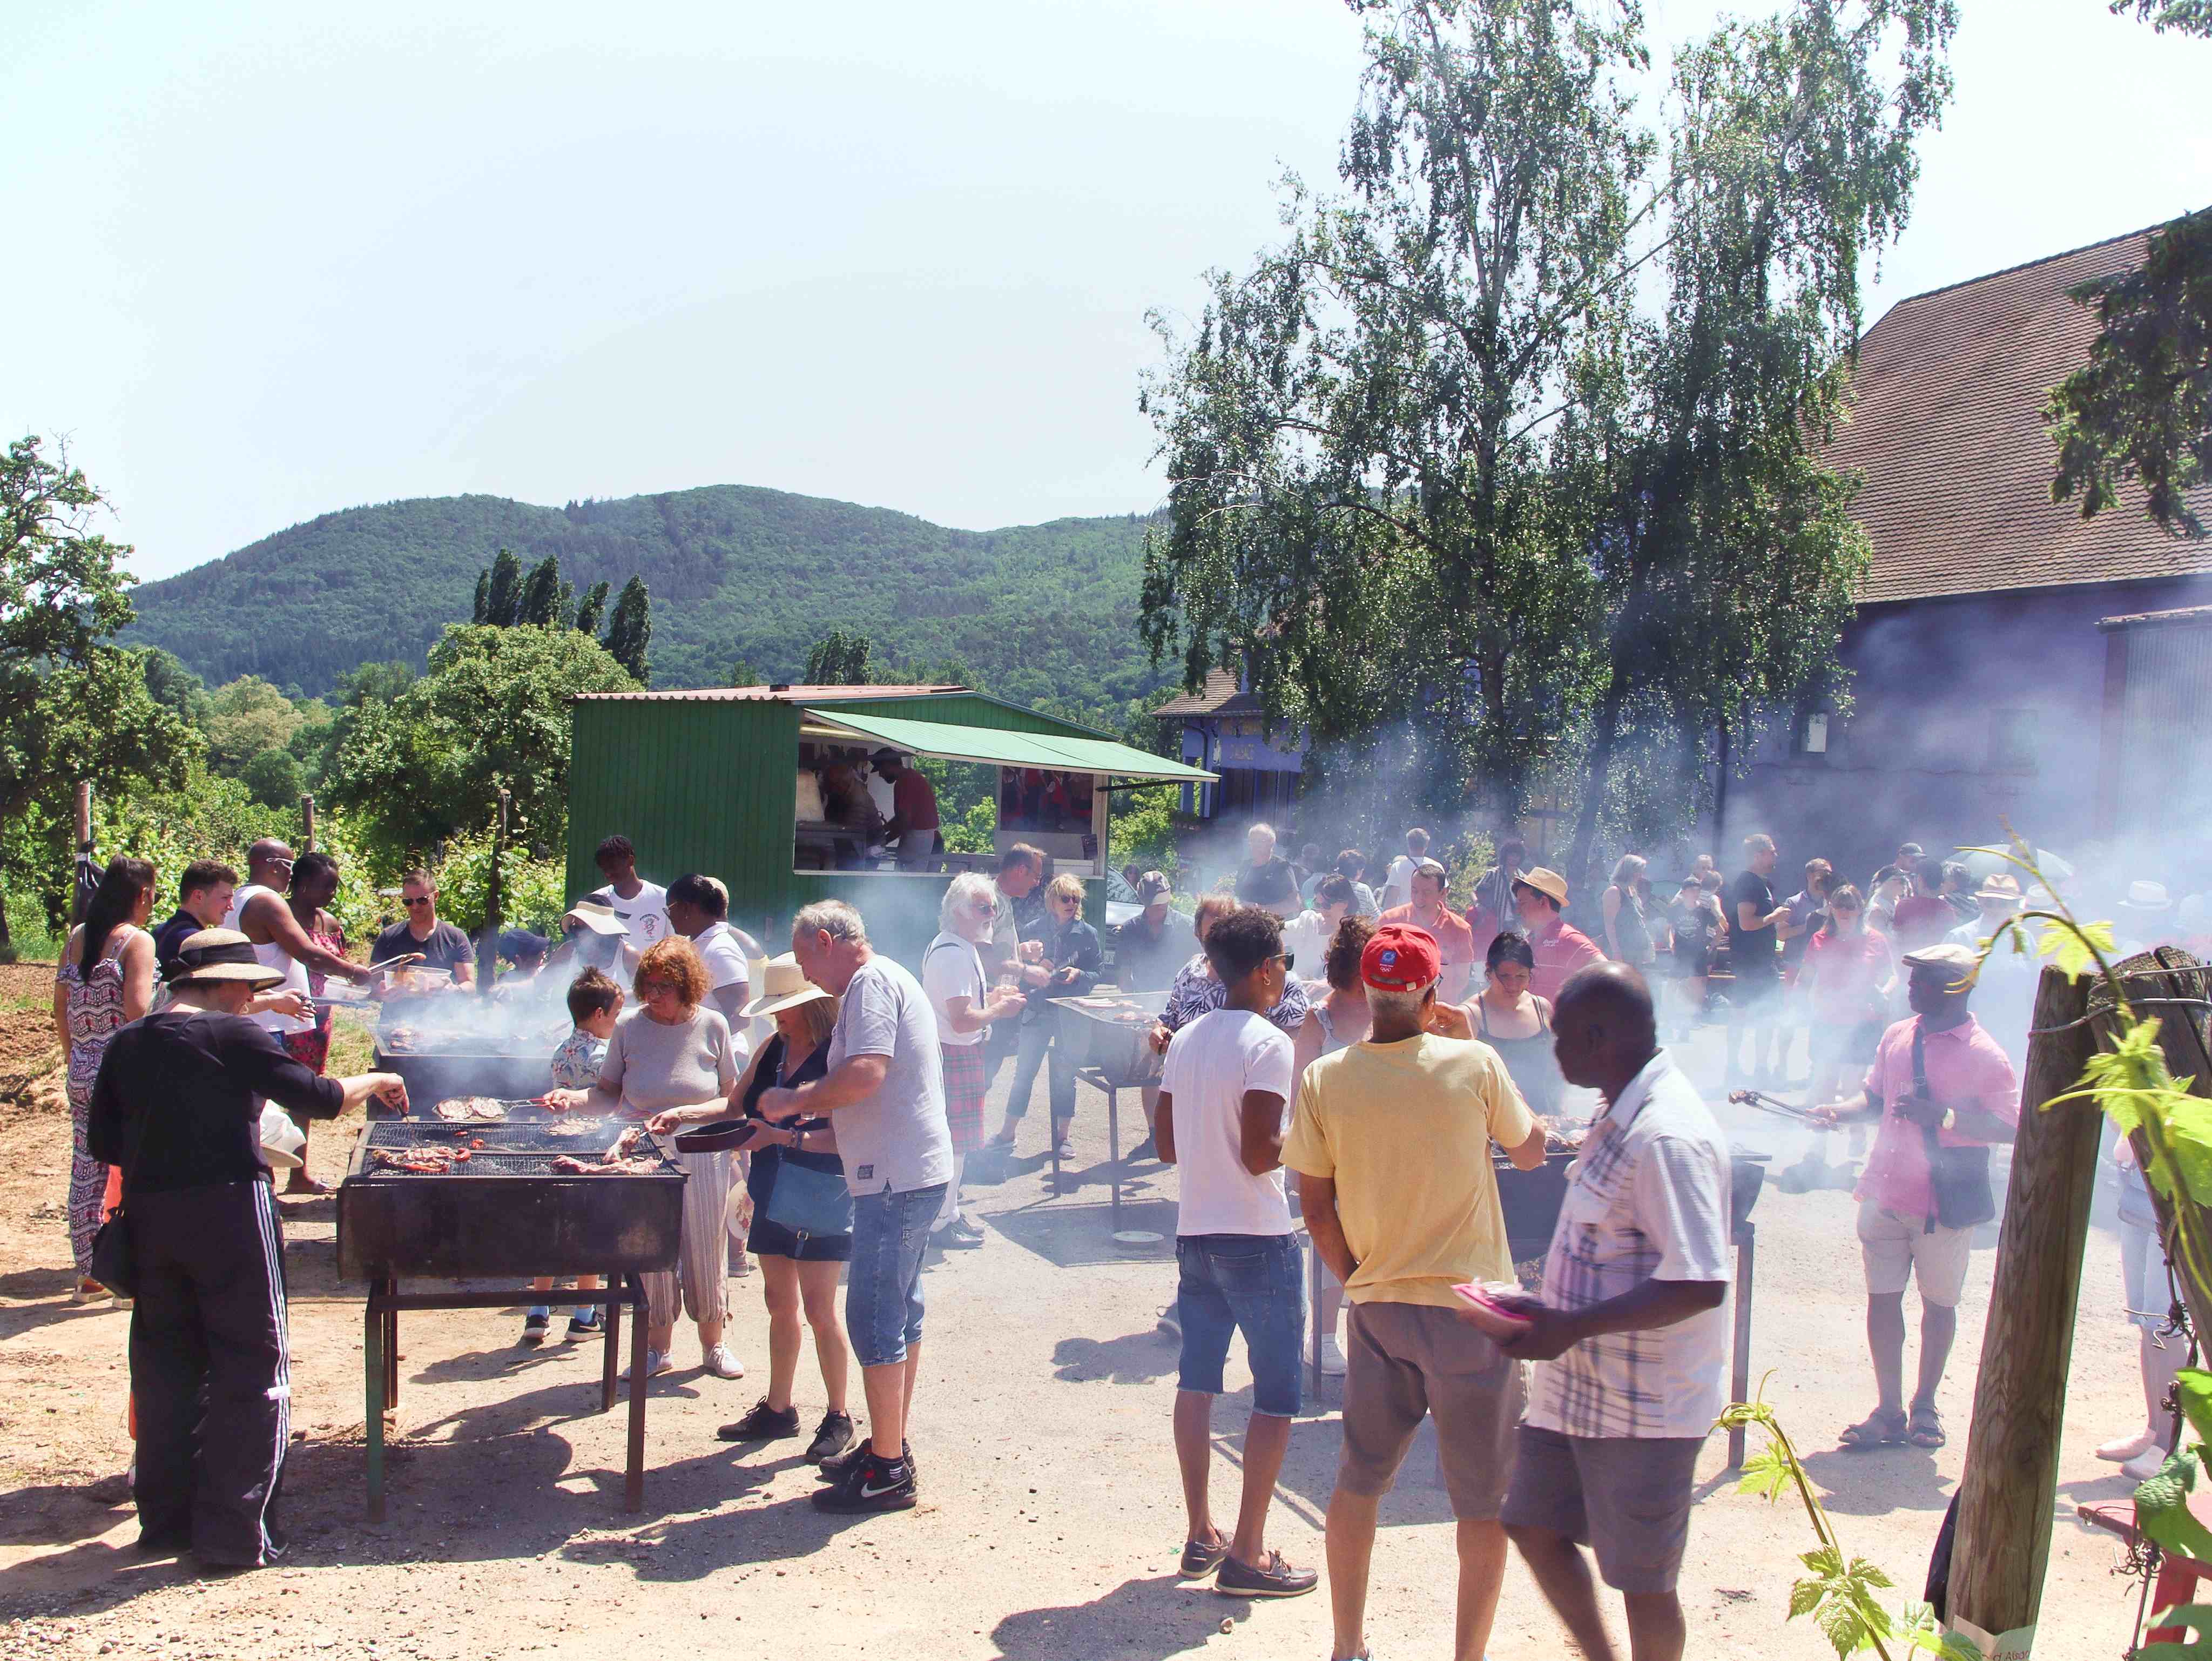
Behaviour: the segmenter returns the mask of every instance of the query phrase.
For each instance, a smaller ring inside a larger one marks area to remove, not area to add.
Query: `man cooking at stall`
[[[887,746],[876,751],[871,759],[875,773],[891,784],[895,812],[885,828],[885,839],[897,847],[897,865],[902,871],[927,871],[933,868],[940,819],[934,787],[925,775],[906,764],[906,759],[897,751]]]
[[[403,879],[402,897],[407,914],[404,920],[383,930],[376,938],[370,954],[371,967],[399,959],[411,959],[422,969],[448,970],[454,986],[466,987],[473,983],[475,952],[465,934],[453,924],[441,921],[435,913],[437,890],[428,871],[418,867],[409,871]]]

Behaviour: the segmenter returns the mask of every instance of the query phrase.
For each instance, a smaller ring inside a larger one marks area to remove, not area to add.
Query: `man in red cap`
[[[1429,1032],[1446,963],[1435,939],[1418,928],[1385,922],[1366,944],[1360,967],[1374,1023],[1368,1040],[1310,1062],[1299,1086],[1283,1161],[1297,1172],[1304,1213],[1316,1250],[1342,1281],[1350,1303],[1342,1455],[1326,1524],[1336,1658],[1367,1654],[1363,1615],[1379,1505],[1425,1416],[1435,1417],[1441,1466],[1456,1521],[1460,1567],[1455,1656],[1470,1661],[1484,1654],[1496,1609],[1508,1542],[1499,1519],[1523,1397],[1518,1364],[1455,1314],[1455,1284],[1511,1279],[1512,1265],[1491,1155],[1493,1141],[1523,1171],[1542,1164],[1546,1140],[1497,1054],[1488,1044]]]

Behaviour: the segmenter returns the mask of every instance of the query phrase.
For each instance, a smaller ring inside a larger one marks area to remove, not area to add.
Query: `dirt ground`
[[[927,1363],[911,1431],[924,1485],[917,1512],[848,1520],[817,1512],[796,1442],[733,1449],[712,1436],[761,1393],[767,1341],[757,1276],[733,1279],[732,1342],[757,1376],[728,1383],[704,1375],[689,1329],[650,1399],[646,1510],[621,1511],[623,1415],[598,1415],[596,1346],[519,1348],[520,1310],[404,1316],[400,1432],[389,1459],[390,1520],[365,1521],[361,1291],[336,1279],[331,1201],[286,1202],[299,1436],[285,1480],[293,1553],[283,1567],[222,1579],[134,1550],[135,1519],[113,1482],[125,1464],[126,1313],[73,1306],[63,1212],[70,1133],[52,1080],[0,1103],[0,1653],[453,1658],[485,1654],[606,1655],[633,1637],[705,1656],[1113,1658],[1328,1655],[1327,1596],[1255,1606],[1176,1582],[1182,1514],[1168,1427],[1176,1352],[1155,1323],[1174,1287],[1167,1250],[1127,1257],[1109,1238],[1103,1099],[1085,1089],[1077,1137],[1080,1189],[1053,1199],[1033,1156],[970,1188],[988,1240],[929,1271]],[[1770,1185],[1759,1206],[1753,1362],[1802,1447],[1844,1543],[1917,1591],[1962,1457],[1994,1253],[1978,1250],[1944,1401],[1953,1439],[1942,1451],[1833,1451],[1834,1432],[1871,1405],[1851,1204],[1842,1193],[1784,1196]],[[2116,1576],[2113,1542],[2074,1521],[2077,1500],[2123,1497],[2130,1487],[2089,1450],[2140,1419],[2132,1333],[2120,1320],[2119,1267],[2106,1195],[2089,1245],[2039,1654],[2119,1655],[2128,1642],[2136,1584]],[[1808,1623],[1784,1624],[1796,1555],[1813,1544],[1802,1513],[1735,1494],[1717,1435],[1707,1445],[1682,1586],[1695,1657],[1819,1657],[1832,1652]],[[1453,1529],[1425,1429],[1384,1507],[1370,1597],[1370,1641],[1378,1658],[1449,1654]],[[1295,1561],[1316,1565],[1336,1457],[1340,1385],[1330,1380],[1296,1426],[1270,1538]],[[1518,1565],[1510,1570],[1492,1654],[1504,1661],[1572,1652]],[[1216,1510],[1231,1516],[1249,1378],[1231,1360],[1231,1394],[1217,1406]],[[1147,1163],[1125,1192],[1124,1225],[1173,1234],[1174,1173]],[[357,1125],[315,1130],[313,1167],[334,1177]],[[1793,1158],[1795,1133],[1741,1118],[1732,1132]],[[1693,1072],[1712,1082],[1719,1038],[1709,1031],[1686,1050]],[[810,1350],[796,1396],[810,1423],[823,1401]],[[1041,1103],[1023,1146],[1043,1135]]]

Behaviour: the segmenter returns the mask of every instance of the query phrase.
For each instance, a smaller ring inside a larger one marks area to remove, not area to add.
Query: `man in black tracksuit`
[[[210,1564],[258,1567],[278,1550],[270,1518],[290,1431],[288,1335],[280,1225],[259,1136],[264,1098],[295,1112],[327,1118],[375,1093],[405,1108],[404,1086],[394,1074],[320,1077],[288,1056],[272,1034],[240,1013],[256,991],[281,981],[236,931],[209,928],[189,936],[164,970],[175,996],[169,1006],[121,1029],[110,1042],[95,1084],[88,1127],[94,1158],[123,1168],[123,1205],[136,1265],[129,1360],[137,1420],[137,1499],[143,1548],[166,1553],[189,1548]]]

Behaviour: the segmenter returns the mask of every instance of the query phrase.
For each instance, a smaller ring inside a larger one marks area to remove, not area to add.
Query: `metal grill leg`
[[[648,1326],[644,1289],[637,1275],[625,1275],[625,1289],[634,1297],[634,1321],[628,1438],[628,1458],[625,1485],[625,1511],[635,1512],[642,1510],[646,1393],[647,1382],[647,1354]]]
[[[365,1437],[367,1453],[368,1512],[371,1523],[381,1523],[385,1518],[384,1471],[384,1403],[383,1315],[374,1305],[378,1283],[372,1282],[370,1296],[364,1311]]]
[[[1117,1233],[1121,1230],[1120,1214],[1123,1169],[1119,1145],[1118,1123],[1118,1090],[1110,1085],[1106,1090],[1109,1127],[1109,1149],[1111,1186],[1109,1208],[1112,1231]]]
[[[385,1400],[386,1411],[396,1414],[399,1404],[400,1384],[398,1324],[398,1308],[392,1307],[385,1313],[384,1344]],[[396,1296],[397,1281],[387,1281],[386,1290]]]
[[[611,1274],[603,1277],[609,1297],[603,1308],[602,1317],[605,1329],[603,1339],[602,1398],[600,1412],[610,1412],[615,1402],[617,1392],[622,1304],[620,1300],[622,1276]]]
[[[1752,1299],[1755,1259],[1755,1226],[1745,1221],[1735,1232],[1737,1255],[1731,1386],[1733,1401],[1747,1401],[1749,1389]],[[1729,1469],[1738,1469],[1743,1465],[1746,1445],[1746,1428],[1738,1425],[1729,1433]]]

